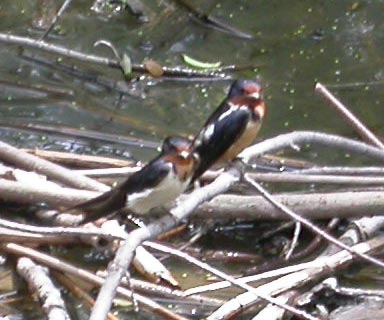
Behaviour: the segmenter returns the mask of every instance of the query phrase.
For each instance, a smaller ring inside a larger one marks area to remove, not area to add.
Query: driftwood
[[[117,252],[115,263],[120,266],[114,282],[118,284],[133,256],[132,255],[136,248],[143,240],[151,238],[167,230],[173,226],[185,216],[195,211],[196,216],[203,215],[215,219],[221,219],[220,215],[225,219],[231,219],[231,214],[235,213],[234,217],[253,220],[257,217],[264,219],[283,219],[284,215],[266,202],[264,198],[260,196],[222,195],[216,196],[226,190],[238,180],[238,171],[235,167],[228,173],[219,174],[214,183],[194,191],[190,195],[182,196],[178,201],[179,205],[170,211],[172,216],[167,215],[144,228],[138,229],[127,236],[126,241]],[[298,210],[301,214],[323,219],[332,216],[327,214],[335,210],[342,216],[344,212],[348,216],[359,215],[363,211],[367,214],[381,213],[383,195],[380,190],[354,192],[350,191],[303,195],[287,194],[273,197],[279,201]],[[42,189],[31,186],[25,186],[23,183],[3,180],[1,194],[4,199],[32,204],[38,201],[45,201],[54,205],[63,205],[91,198],[98,193],[59,187]],[[45,238],[41,243],[50,241],[58,243],[62,243],[75,240],[79,235],[89,237],[95,236],[114,237],[110,234],[89,231],[85,233],[75,229],[71,233],[69,228],[62,228],[62,231],[48,228],[31,228],[8,224],[4,224],[3,240],[8,241],[21,241],[29,238],[34,243],[39,243],[39,237]],[[108,312],[109,306],[103,295],[104,286],[97,298],[103,300],[102,304],[96,302],[93,312],[97,319],[100,313]],[[356,151],[363,151],[368,150],[374,158],[381,159],[381,151],[359,143],[351,142],[352,148]],[[112,273],[108,273],[108,280],[107,295],[111,295]],[[7,228],[18,228],[17,233],[7,235]],[[280,304],[276,301],[258,292],[258,295],[274,303]],[[286,144],[284,138],[277,137],[277,141],[284,141],[279,145],[283,148]],[[212,201],[201,206],[198,205],[213,197],[216,198]],[[301,315],[309,320],[313,318],[307,314]],[[248,290],[254,290],[241,283],[240,285]],[[257,145],[249,149],[258,152]],[[234,278],[227,278],[233,283],[238,283]],[[54,238],[61,233],[66,237],[59,236],[60,240]],[[271,148],[275,148],[275,144],[271,143]],[[316,134],[316,139],[323,136]],[[314,206],[316,202],[323,205]],[[292,310],[292,312],[300,313],[300,311]],[[286,309],[288,306],[280,305]],[[250,154],[248,150],[244,154]],[[98,311],[99,306],[103,308]],[[254,177],[250,173],[249,177]]]
[[[329,101],[366,143],[323,133],[306,131],[290,133],[271,138],[250,147],[240,154],[246,168],[235,164],[223,171],[207,173],[202,179],[206,184],[182,196],[167,209],[169,213],[145,223],[138,223],[139,227],[129,233],[112,221],[76,227],[46,227],[29,225],[29,216],[24,218],[28,223],[18,223],[0,219],[0,235],[2,252],[18,257],[18,270],[47,307],[47,317],[54,319],[68,319],[65,307],[50,279],[53,270],[60,271],[58,278],[69,275],[101,288],[94,303],[88,298],[92,320],[106,319],[116,295],[131,300],[141,308],[166,319],[187,319],[182,315],[167,308],[151,297],[172,299],[176,303],[189,303],[198,309],[203,304],[209,306],[206,319],[224,319],[256,305],[260,308],[266,306],[254,319],[271,319],[283,316],[287,311],[303,319],[317,319],[310,310],[297,309],[292,305],[304,290],[303,286],[318,282],[356,261],[372,263],[383,267],[383,262],[370,256],[384,246],[383,237],[375,235],[383,223],[384,191],[379,187],[384,181],[384,167],[378,167],[384,160],[384,144],[320,83],[314,90]],[[150,242],[189,218],[196,223],[209,220],[220,222],[226,220],[273,221],[294,220],[295,229],[288,253],[282,253],[286,262],[291,258],[304,226],[332,244],[310,262],[281,268],[239,279],[172,247]],[[95,178],[107,174],[113,181],[117,170],[108,167],[131,166],[117,174],[124,176],[139,168],[130,162],[95,158],[60,156],[49,153],[28,153],[0,141],[0,159],[10,167],[1,168],[0,187],[0,200],[17,204],[21,211],[28,206],[39,206],[43,203],[53,209],[61,209],[94,197],[111,188]],[[299,169],[288,167],[288,171],[270,173],[248,172],[248,166],[258,168],[255,162],[262,155],[290,149],[298,150],[305,144],[319,145],[351,152],[368,160],[376,167],[354,168],[320,168],[309,163]],[[147,249],[163,252],[165,258],[170,255],[224,280],[213,284],[182,290],[165,288],[159,285],[149,285],[130,278],[127,270],[132,262],[155,282],[165,282],[170,286],[183,286],[182,279],[177,282],[167,268],[166,260],[161,264]],[[38,251],[40,245],[62,245],[79,243],[116,254],[103,277]],[[0,33],[0,42],[34,49],[92,64],[121,69],[121,61],[83,53],[51,43],[46,39],[56,22],[72,1],[66,0],[49,25],[40,40]],[[234,69],[225,67],[211,71],[198,71],[186,68],[159,66],[161,79],[172,76],[188,79],[222,80],[232,78],[226,72]],[[305,193],[301,190],[271,195],[259,182],[325,184],[333,188],[327,192],[314,190]],[[364,218],[351,222],[349,229],[338,240],[307,220],[335,218]],[[253,37],[224,24],[210,15],[190,7],[183,1],[177,1],[200,21],[238,37],[247,38]],[[242,293],[225,301],[204,296],[204,292],[218,290],[230,286],[240,288]],[[133,72],[156,77],[144,62],[130,66]],[[71,170],[48,160],[86,168],[103,167],[101,171],[87,170]],[[136,0],[127,2],[138,15],[146,16]],[[64,224],[64,220],[53,218],[57,212],[46,214],[48,222]],[[256,282],[271,277],[278,278],[262,285]],[[28,172],[20,173],[20,168],[40,174],[35,177]],[[123,82],[124,89],[116,92],[130,92],[127,83]],[[51,268],[48,274],[36,263]],[[54,302],[48,301],[52,296],[56,298]],[[96,6],[105,1],[95,1]],[[350,188],[340,190],[340,185]]]

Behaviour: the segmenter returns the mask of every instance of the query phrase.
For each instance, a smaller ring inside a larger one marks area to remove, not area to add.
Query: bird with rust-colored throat
[[[63,210],[68,213],[75,214],[83,214],[85,217],[81,223],[86,223],[111,214],[125,207],[134,214],[143,215],[147,213],[153,208],[162,206],[176,199],[179,195],[185,191],[190,183],[198,161],[192,148],[191,141],[185,138],[179,137],[169,137],[164,140],[160,154],[146,165],[139,171],[134,173],[122,183],[97,197],[81,203],[69,209]]]
[[[193,141],[194,148],[200,159],[199,164],[193,176],[192,181],[196,180],[207,170],[214,165],[222,165],[233,160],[240,152],[253,143],[260,128],[263,120],[266,114],[266,106],[262,94],[262,88],[260,84],[253,80],[236,80],[232,85],[227,96],[217,109],[213,112]]]

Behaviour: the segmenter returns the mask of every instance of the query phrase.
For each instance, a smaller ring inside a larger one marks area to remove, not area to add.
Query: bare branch
[[[10,145],[0,141],[0,159],[17,165],[25,169],[37,172],[48,176],[53,179],[56,179],[71,186],[89,190],[100,191],[107,191],[111,188],[94,180],[76,173],[70,170],[20,150]]]
[[[270,153],[283,150],[285,148],[293,148],[297,149],[299,145],[304,145],[310,143],[336,148],[357,154],[380,161],[384,161],[384,151],[380,149],[361,142],[356,141],[346,138],[340,136],[310,131],[295,131],[290,133],[284,134],[265,140],[250,147],[244,150],[239,156],[241,158],[247,163],[254,158],[256,158],[268,152]]]
[[[318,82],[315,86],[315,92],[321,95],[325,100],[329,102],[331,106],[335,108],[335,109],[350,126],[367,142],[379,148],[384,149],[384,144],[377,138],[375,134],[364,125],[352,112],[331,93],[325,86]]]
[[[318,193],[289,193],[273,194],[275,200],[299,212],[301,216],[313,219],[326,219],[333,218],[336,211],[339,218],[348,218],[365,216],[370,215],[382,215],[384,211],[384,191],[360,191],[348,191],[326,192]],[[216,197],[208,203],[205,203],[196,210],[192,218],[201,219],[209,215],[218,220],[238,219],[247,220],[285,220],[284,214],[277,209],[261,196],[256,195],[252,196],[245,196],[229,194],[224,194]],[[184,194],[181,199],[185,198]]]
[[[37,294],[43,305],[43,309],[47,315],[47,319],[52,320],[68,320],[70,319],[60,292],[55,286],[49,277],[47,270],[35,264],[31,259],[23,257],[18,260],[17,265],[17,271],[28,283],[33,294]]]

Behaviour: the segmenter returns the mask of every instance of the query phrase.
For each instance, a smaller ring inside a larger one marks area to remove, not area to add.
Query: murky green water
[[[143,24],[128,13],[101,15],[90,10],[91,1],[75,1],[61,19],[55,32],[50,35],[47,41],[83,52],[112,57],[110,51],[102,47],[93,48],[93,43],[101,38],[111,41],[122,52],[126,52],[137,64],[150,57],[167,66],[183,65],[182,53],[203,61],[220,61],[224,64],[257,65],[255,69],[237,73],[239,77],[259,77],[264,84],[268,110],[268,117],[258,139],[294,130],[316,130],[356,137],[354,133],[313,91],[314,81],[321,81],[346,103],[371,128],[380,136],[384,135],[383,119],[384,115],[383,98],[384,71],[383,66],[384,47],[383,0],[369,1],[311,1],[307,0],[281,1],[272,0],[208,1],[190,1],[199,8],[254,36],[252,40],[239,39],[203,26],[190,18],[186,12],[171,1],[144,1],[149,13],[149,23]],[[138,159],[147,159],[153,155],[153,149],[128,148],[120,144],[92,141],[71,137],[38,133],[31,131],[10,130],[6,125],[25,124],[36,124],[53,127],[61,126],[127,136],[159,142],[166,136],[172,134],[194,134],[225,95],[229,82],[181,82],[173,80],[158,80],[139,86],[141,97],[122,96],[117,92],[53,68],[31,61],[20,55],[19,48],[0,43],[0,139],[19,146],[102,154],[113,153],[124,156],[132,154]],[[37,20],[48,7],[38,0],[1,0],[0,5],[0,32],[37,38],[43,34],[35,25]],[[122,81],[120,71],[83,63],[75,63],[83,70]],[[45,93],[39,89],[22,91],[14,89],[18,86],[40,86],[63,90],[63,94]],[[28,49],[26,53],[53,59],[57,57]],[[340,158],[332,152],[327,152],[325,159]],[[54,1],[53,9],[58,8],[62,1]],[[314,152],[308,155],[314,159],[318,154]]]
[[[319,80],[326,84],[380,135],[384,133],[381,125],[383,72],[381,67],[383,47],[382,1],[194,1],[199,8],[256,37],[252,40],[239,39],[205,27],[191,19],[182,8],[173,6],[171,1],[161,3],[144,0],[150,13],[150,22],[144,25],[127,13],[107,17],[90,11],[88,1],[74,2],[61,20],[58,31],[49,37],[49,41],[84,52],[110,56],[110,52],[103,47],[94,48],[93,43],[100,39],[106,39],[131,56],[134,62],[141,62],[146,58],[154,59],[165,65],[174,66],[183,64],[180,54],[185,53],[203,61],[220,61],[226,64],[259,65],[255,72],[247,71],[237,76],[260,77],[265,85],[265,91],[268,102],[268,118],[260,135],[260,139],[291,130],[312,129],[354,136],[352,132],[321,99],[313,94],[314,81]],[[73,91],[73,95],[68,97],[23,95],[1,90],[2,124],[15,121],[53,126],[59,125],[131,136],[159,141],[168,134],[194,134],[207,116],[220,102],[225,93],[228,82],[205,83],[191,83],[172,81],[157,81],[144,89],[145,98],[120,97],[117,93],[51,68],[28,61],[20,56],[17,48],[1,43],[0,48],[0,71],[2,80],[25,85],[45,85]],[[0,5],[1,14],[0,31],[37,38],[42,33],[33,25],[42,10],[36,1],[17,1],[3,0]],[[20,140],[18,133],[1,130],[2,138],[21,145],[53,147],[54,139],[27,135]],[[90,70],[121,80],[119,72],[104,67],[79,64],[84,70]],[[98,144],[86,145],[93,150]]]

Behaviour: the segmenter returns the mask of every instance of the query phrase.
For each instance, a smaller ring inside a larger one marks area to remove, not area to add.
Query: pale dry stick
[[[292,307],[283,303],[279,300],[269,296],[265,295],[261,292],[246,283],[241,281],[211,266],[210,265],[176,249],[171,249],[173,248],[163,246],[159,244],[150,242],[145,242],[144,245],[152,248],[158,250],[169,253],[173,255],[181,258],[211,273],[216,276],[225,280],[240,288],[241,288],[258,297],[282,308],[293,313],[295,315],[303,318],[304,319],[316,319],[316,318],[298,309]]]
[[[57,21],[61,16],[64,12],[69,6],[72,1],[73,0],[65,0],[65,1],[57,13],[54,17],[50,25],[40,39],[41,40],[45,39],[54,27]]]
[[[339,240],[349,245],[358,243],[363,240],[371,238],[376,232],[384,226],[384,216],[377,216],[369,217],[365,216],[361,218],[351,222],[349,227],[339,238]],[[332,244],[330,244],[322,253],[321,255],[328,255],[333,254],[341,250],[340,248]]]
[[[37,295],[41,301],[44,312],[49,320],[71,320],[66,309],[65,303],[62,298],[60,291],[53,283],[50,278],[46,269],[34,263],[30,258],[23,257],[18,259],[17,266],[17,271],[27,282],[33,294]]]
[[[322,167],[315,167],[304,169],[299,169],[292,172],[291,173],[307,174],[324,175],[328,174],[337,175],[380,175],[384,174],[384,167],[352,167],[324,166]]]
[[[151,295],[156,295],[157,297],[176,300],[180,300],[182,304],[183,303],[191,305],[192,304],[201,305],[202,303],[206,306],[213,307],[217,307],[223,304],[224,300],[216,298],[199,295],[191,295],[187,297],[185,296],[184,291],[164,286],[133,278],[131,278],[130,283],[135,291],[140,292]],[[128,285],[127,279],[123,277],[121,284],[124,285]]]
[[[322,277],[326,277],[352,262],[358,257],[346,250],[343,250],[331,256],[317,258],[315,261],[319,264],[317,267],[304,270],[289,274],[277,279],[266,283],[254,289],[270,295],[277,295],[281,293],[307,284]],[[229,315],[245,309],[251,305],[259,302],[259,300],[255,300],[253,295],[249,292],[245,292],[230,300],[208,317],[207,320],[213,320],[226,319]],[[353,246],[353,250],[362,254],[370,253],[382,250],[384,246],[384,236],[378,236],[368,241]]]
[[[283,150],[285,148],[292,148],[296,149],[301,145],[305,145],[310,143],[323,146],[337,148],[373,159],[372,160],[384,161],[384,151],[379,148],[368,145],[368,144],[339,136],[319,132],[307,131],[294,131],[289,133],[288,133],[264,140],[261,142],[249,147],[240,153],[239,156],[245,163],[250,163],[250,161],[266,153],[270,153]]]
[[[320,235],[327,240],[340,248],[346,250],[352,254],[356,254],[358,256],[362,259],[373,264],[384,268],[384,262],[368,255],[363,253],[360,253],[354,250],[329,234],[324,232],[322,229],[313,224],[308,220],[299,215],[293,211],[283,204],[276,201],[272,195],[264,188],[262,186],[245,175],[244,174],[244,179],[260,193],[266,199],[273,205],[294,220],[303,224],[310,230],[316,234]]]
[[[141,246],[136,248],[135,257],[132,262],[134,267],[137,271],[148,279],[155,283],[159,283],[162,281],[174,287],[180,286],[179,285],[178,281],[174,278],[169,270],[162,262],[149,252]],[[126,278],[130,280],[130,276]]]
[[[313,184],[311,183],[322,184],[338,184],[369,185],[383,185],[384,177],[355,175],[351,175],[329,174],[326,175],[325,172],[317,174],[311,174],[308,168],[302,171],[301,170],[285,172],[279,172],[277,173],[273,172],[269,173],[249,172],[248,175],[254,179],[260,182],[285,183],[306,183]],[[201,177],[207,180],[212,180],[217,177],[221,172],[209,172]],[[107,171],[107,173],[113,174],[115,170]],[[91,171],[87,171],[86,174]],[[103,171],[98,171],[99,173]]]
[[[285,204],[289,207],[295,208],[302,216],[313,219],[326,219],[333,218],[336,211],[339,218],[354,218],[363,216],[384,215],[384,190],[372,190],[370,191],[342,191],[319,193],[290,193],[274,194],[274,198],[279,202]],[[264,198],[258,195],[247,195],[221,194],[210,201],[201,205],[195,211],[191,219],[203,219],[207,216],[212,216],[216,221],[221,220],[237,219],[248,220],[288,220],[287,215],[283,213]],[[183,195],[181,199],[187,197]]]
[[[56,163],[63,165],[68,165],[76,167],[93,168],[97,171],[97,168],[104,168],[108,167],[117,169],[123,167],[128,167],[136,165],[133,161],[130,161],[121,159],[99,156],[84,154],[75,154],[66,152],[38,149],[19,149],[39,157],[50,161]],[[84,175],[88,175],[80,172],[81,170],[75,170],[75,171]]]
[[[0,243],[9,242],[22,243],[37,244],[52,245],[74,243],[78,243],[78,237],[74,236],[73,237],[67,236],[64,237],[60,235],[47,235],[36,233],[24,232],[12,229],[0,227]]]
[[[284,276],[292,273],[307,269],[321,267],[320,262],[316,260],[306,262],[273,270],[264,272],[259,274],[238,278],[238,282],[239,281],[246,283],[255,282],[280,276]],[[228,281],[219,281],[207,285],[203,285],[187,289],[184,291],[184,295],[187,296],[219,290],[227,288],[231,286],[231,283]]]
[[[297,183],[320,184],[326,184],[367,185],[384,185],[384,177],[377,177],[337,175],[320,175],[296,173],[286,172],[280,173],[249,173],[248,175],[253,179],[260,182],[287,183]]]
[[[384,149],[384,144],[377,138],[375,134],[364,125],[352,112],[331,93],[325,86],[318,82],[317,82],[315,86],[315,92],[319,94],[330,103],[348,124],[367,142],[378,147],[379,148]]]
[[[28,257],[39,263],[79,278],[90,283],[100,286],[104,283],[104,279],[86,270],[73,266],[58,259],[33,249],[12,243],[0,244],[1,249],[9,253]],[[167,319],[182,320],[188,320],[183,317],[175,314],[153,301],[145,297],[135,293],[135,297],[140,304],[147,309]],[[117,293],[124,298],[129,299],[133,296],[131,290],[119,287],[117,289]]]
[[[0,159],[7,162],[12,163],[25,169],[46,175],[61,182],[77,188],[104,192],[109,190],[109,187],[93,179],[83,176],[63,167],[50,162],[46,160],[27,153],[6,143],[0,141]]]
[[[120,236],[109,233],[101,230],[87,229],[83,227],[75,228],[77,227],[42,227],[24,224],[14,222],[3,219],[0,219],[0,227],[6,228],[10,230],[20,231],[25,232],[39,234],[40,236],[45,235],[52,235],[64,237],[84,236],[91,237],[97,236],[98,237],[102,237],[108,240],[114,240],[118,239],[120,240],[124,239]]]
[[[100,195],[100,192],[68,188],[43,188],[39,186],[26,185],[26,184],[4,179],[0,179],[0,199],[7,201],[11,201],[19,203],[30,204],[34,204],[44,202],[50,205],[55,206],[59,205],[66,206],[73,206],[73,204],[85,201]]]
[[[286,254],[285,255],[284,259],[287,260],[289,260],[293,253],[297,245],[301,231],[302,227],[300,222],[296,222],[292,241],[291,242],[290,247]]]
[[[324,283],[335,292],[342,295],[350,296],[355,298],[361,296],[371,296],[380,297],[382,300],[384,297],[384,290],[376,289],[363,289],[350,287],[346,287],[339,284],[335,278],[331,279],[336,281],[335,285],[330,284],[328,283]]]

